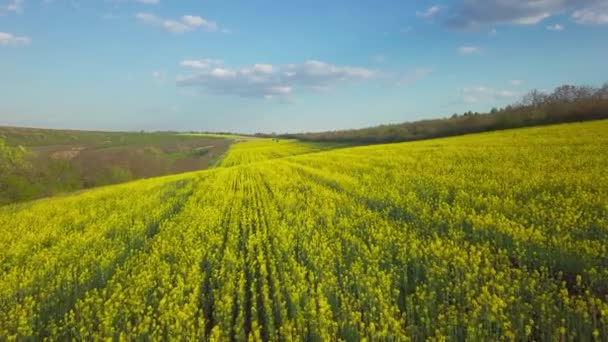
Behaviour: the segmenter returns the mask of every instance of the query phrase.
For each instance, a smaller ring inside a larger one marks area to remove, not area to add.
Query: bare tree
[[[596,99],[603,100],[608,100],[608,82],[606,82],[601,88],[597,89],[593,97]]]
[[[539,107],[543,105],[547,102],[548,98],[548,96],[544,93],[543,92],[536,89],[533,89],[525,95],[524,96],[521,101],[523,106],[530,107]]]
[[[556,88],[550,96],[550,101],[556,103],[571,103],[577,101],[589,99],[593,98],[595,93],[596,93],[596,89],[590,86],[583,86],[563,85]]]
[[[586,86],[580,86],[576,87],[575,92],[576,100],[587,100],[592,99],[597,90],[597,89],[591,86],[584,85]]]

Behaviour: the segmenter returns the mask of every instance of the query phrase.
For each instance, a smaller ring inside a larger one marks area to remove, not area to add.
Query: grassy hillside
[[[460,340],[608,340],[608,182],[608,120],[405,143],[351,148],[289,156],[306,150],[300,143],[265,140],[235,144],[224,161],[225,167],[92,190],[77,194],[0,208],[0,338],[106,339],[258,339],[359,340],[453,339]]]
[[[26,200],[48,196],[55,194],[138,179],[204,169],[216,164],[232,142],[240,137],[235,136],[213,135],[187,135],[167,132],[155,133],[119,132],[99,132],[0,127],[0,141],[5,141],[7,146],[19,151],[25,151],[21,163],[4,173],[0,172],[0,204]]]

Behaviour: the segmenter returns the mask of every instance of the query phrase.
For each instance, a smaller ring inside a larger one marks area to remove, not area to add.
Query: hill
[[[608,340],[608,231],[608,179],[604,168],[608,163],[608,120],[488,133],[416,142],[319,151],[293,142],[259,140],[234,144],[220,168],[146,180],[0,208],[0,339],[199,339],[330,340],[334,339],[419,340],[433,339],[478,340]]]
[[[172,132],[104,132],[7,127],[0,127],[0,161],[4,161],[4,167],[0,167],[0,205],[15,202],[29,200],[62,193],[145,178],[205,169],[218,163],[233,141],[241,139],[237,136],[196,134],[180,134]],[[7,159],[9,154],[12,155],[10,164]]]
[[[500,108],[494,108],[488,113],[467,112],[460,114],[455,113],[449,118],[435,119],[358,129],[312,133],[290,134],[281,135],[285,138],[298,139],[303,141],[326,142],[338,142],[356,144],[371,144],[412,141],[515,128],[604,119],[608,119],[608,82],[603,87],[597,88],[582,86],[565,85],[558,87],[549,95],[537,90],[533,90],[526,94],[519,103]]]

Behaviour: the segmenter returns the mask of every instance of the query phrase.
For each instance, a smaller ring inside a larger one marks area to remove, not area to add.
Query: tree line
[[[503,108],[493,108],[487,113],[479,113],[470,111],[460,114],[456,113],[448,118],[434,119],[379,126],[361,129],[331,131],[314,133],[286,134],[279,136],[285,138],[295,138],[306,141],[329,142],[344,142],[358,144],[366,144],[400,142],[451,136],[531,126],[583,121],[603,119],[608,118],[608,82],[601,87],[565,85],[557,87],[553,92],[548,93],[535,89],[527,93],[518,102]]]

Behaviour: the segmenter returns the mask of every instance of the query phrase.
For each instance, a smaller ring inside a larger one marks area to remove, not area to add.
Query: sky
[[[256,132],[298,132],[346,129],[440,117],[471,110],[481,112],[515,102],[530,89],[550,91],[562,83],[599,86],[608,80],[608,0],[445,0],[441,1],[365,0],[311,0],[305,1],[225,0],[0,0],[0,125],[107,130],[158,130]]]

